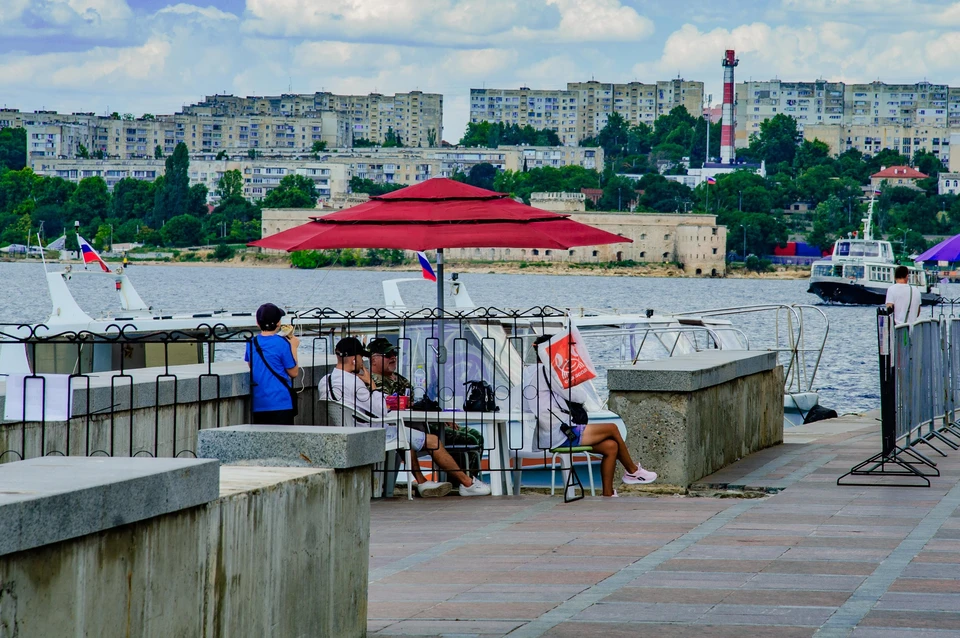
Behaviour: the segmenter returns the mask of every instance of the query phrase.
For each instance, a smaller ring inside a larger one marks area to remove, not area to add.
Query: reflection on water
[[[654,309],[668,312],[772,303],[818,303],[816,296],[806,293],[806,280],[684,279],[550,275],[465,274],[460,277],[477,305],[524,309],[539,306],[594,308],[601,311]],[[136,266],[126,272],[147,304],[168,313],[219,309],[252,311],[267,300],[287,308],[367,308],[382,305],[382,280],[404,276],[417,277],[417,273],[334,270],[303,271],[292,269],[168,266]],[[822,306],[831,322],[831,331],[815,386],[821,391],[821,403],[842,413],[876,408],[879,403],[876,356],[875,311],[872,307]],[[49,315],[50,304],[41,264],[0,263],[0,322],[41,322]],[[109,278],[77,275],[70,284],[80,306],[95,316],[118,307],[112,284]],[[764,335],[772,334],[772,316],[758,315],[732,319],[755,345],[765,345]],[[435,287],[431,282],[421,281],[400,287],[405,300],[411,307],[436,304]]]

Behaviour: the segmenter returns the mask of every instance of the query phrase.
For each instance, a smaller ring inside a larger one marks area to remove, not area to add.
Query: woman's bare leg
[[[637,471],[638,465],[634,463],[616,425],[611,423],[586,424],[581,437],[581,445],[591,445],[596,448],[598,444],[604,441],[610,441],[617,446],[616,455],[620,462],[628,473],[633,473]]]
[[[613,482],[617,456],[617,447],[614,441],[607,439],[593,445],[594,451],[602,455],[601,466],[600,470],[602,482],[602,495],[609,497],[614,495]]]

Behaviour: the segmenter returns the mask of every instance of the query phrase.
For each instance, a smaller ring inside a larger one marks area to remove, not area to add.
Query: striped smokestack
[[[722,63],[724,70],[724,79],[722,113],[721,146],[720,152],[721,164],[732,164],[735,160],[735,154],[734,141],[735,137],[734,110],[734,69],[740,60],[736,59],[734,50],[726,50]]]

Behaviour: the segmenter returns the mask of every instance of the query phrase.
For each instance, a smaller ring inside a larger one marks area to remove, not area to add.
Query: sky
[[[0,0],[0,106],[18,109],[168,114],[213,93],[272,96],[283,92],[390,93],[417,90],[444,94],[444,139],[456,143],[467,126],[470,88],[564,88],[568,81],[651,82],[679,77],[703,81],[716,102],[721,99],[723,49],[734,48],[738,55],[737,81],[752,79],[912,82],[924,80],[960,86],[960,0],[727,0],[668,2],[661,0],[209,0],[195,4],[165,0]]]

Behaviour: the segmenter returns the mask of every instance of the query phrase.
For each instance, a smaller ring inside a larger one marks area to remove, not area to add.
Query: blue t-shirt
[[[260,412],[292,409],[292,402],[289,390],[291,380],[286,370],[291,369],[296,365],[288,340],[278,335],[262,336],[255,337],[269,366],[286,381],[286,386],[268,369],[252,344],[247,344],[244,361],[252,362],[253,396],[253,412]]]

